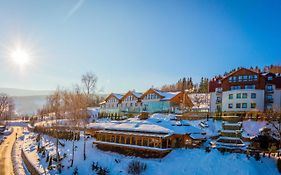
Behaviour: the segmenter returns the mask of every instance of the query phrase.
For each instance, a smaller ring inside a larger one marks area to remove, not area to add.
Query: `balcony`
[[[216,91],[216,94],[221,94],[222,93],[222,89],[216,89],[215,93]]]
[[[273,98],[269,98],[271,99],[266,99],[266,103],[273,103],[274,102]]]
[[[222,100],[216,100],[216,104],[218,104],[222,103]]]
[[[274,93],[274,90],[271,88],[266,88],[266,93]]]

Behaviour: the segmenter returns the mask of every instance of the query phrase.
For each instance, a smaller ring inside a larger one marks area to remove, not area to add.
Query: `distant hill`
[[[21,114],[36,114],[37,110],[37,109],[42,108],[45,103],[46,103],[46,99],[47,95],[37,95],[33,96],[13,96],[13,100],[14,99],[16,113]]]
[[[0,88],[0,93],[4,93],[9,95],[10,96],[14,99],[15,107],[16,112],[19,114],[32,114],[36,113],[37,109],[41,108],[46,102],[46,97],[52,93],[52,91],[50,90],[29,90],[25,89],[9,88]]]
[[[5,93],[9,95],[10,96],[35,96],[48,95],[52,93],[52,91],[50,90],[30,90],[24,89],[8,88],[0,88],[0,93]]]

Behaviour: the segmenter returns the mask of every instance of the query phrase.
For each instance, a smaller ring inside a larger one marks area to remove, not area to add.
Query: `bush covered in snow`
[[[254,157],[256,161],[258,161],[262,158],[261,157],[259,153],[255,153],[255,156]]]
[[[96,172],[97,175],[108,175],[110,171],[109,170],[108,168],[100,166],[98,162],[93,162],[92,165],[92,169],[95,173]]]
[[[146,164],[136,160],[134,160],[130,162],[128,166],[128,171],[127,169],[128,174],[135,175],[139,175],[145,171],[147,167],[147,165]]]
[[[205,152],[210,153],[208,152],[212,152],[211,151],[210,147],[206,147],[205,150]]]

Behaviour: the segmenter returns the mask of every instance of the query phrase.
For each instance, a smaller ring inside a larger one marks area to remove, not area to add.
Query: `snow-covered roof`
[[[139,121],[140,122],[124,121],[112,121],[110,122],[104,122],[96,123],[92,123],[88,125],[88,128],[99,129],[109,130],[124,131],[143,132],[158,133],[162,133],[167,134],[172,133],[172,131],[166,128],[151,123],[147,123]]]
[[[190,134],[190,137],[193,139],[198,139],[196,140],[204,139],[207,137],[205,135],[194,133],[196,134]]]
[[[162,101],[169,100],[170,100],[180,93],[182,92],[161,92],[160,90],[160,95],[165,97],[161,99]]]
[[[110,121],[104,122],[92,123],[88,125],[88,128],[96,129],[111,130],[117,131],[136,132],[158,133],[173,134],[204,134],[206,133],[202,130],[194,126],[187,124],[187,121],[175,121],[175,115],[154,114],[148,119],[146,120],[140,120],[137,118],[132,118],[122,121]]]
[[[143,93],[132,91],[133,95],[137,97],[138,98],[140,98],[143,94]]]
[[[123,96],[122,94],[112,93],[119,101]]]

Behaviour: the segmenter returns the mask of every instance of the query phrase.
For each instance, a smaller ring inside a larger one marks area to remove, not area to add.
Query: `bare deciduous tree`
[[[63,110],[64,112],[63,97],[63,91],[58,88],[57,89],[57,90],[53,92],[54,93],[47,97],[47,104],[49,111],[49,112],[53,114],[55,118],[55,128],[58,124],[58,119],[62,118],[63,114],[64,116]],[[55,129],[56,135],[56,158],[58,163],[60,166],[60,158],[58,150],[59,142],[57,131],[57,129]],[[61,167],[59,166],[59,171],[61,171]]]
[[[2,120],[10,118],[12,114],[14,111],[14,104],[13,99],[6,94],[2,93],[0,95],[0,120]]]
[[[84,109],[85,110],[87,110],[87,106],[88,108],[92,103],[97,81],[97,77],[94,73],[90,72],[85,73],[87,74],[82,75],[81,81],[82,83],[82,89],[84,93],[87,97],[86,99],[87,103]],[[87,120],[84,120],[84,143],[83,150],[84,160],[86,160],[86,130]]]
[[[95,74],[91,72],[87,72],[86,74],[82,75],[81,79],[82,87],[83,90],[85,94],[90,95],[90,94],[94,94],[95,88],[96,88],[96,84],[98,79],[96,75]]]
[[[279,110],[267,110],[265,113],[266,117],[269,122],[269,125],[272,126],[273,130],[272,128],[272,135],[277,138],[278,138],[279,142],[279,146],[281,146],[281,109],[277,109]]]

